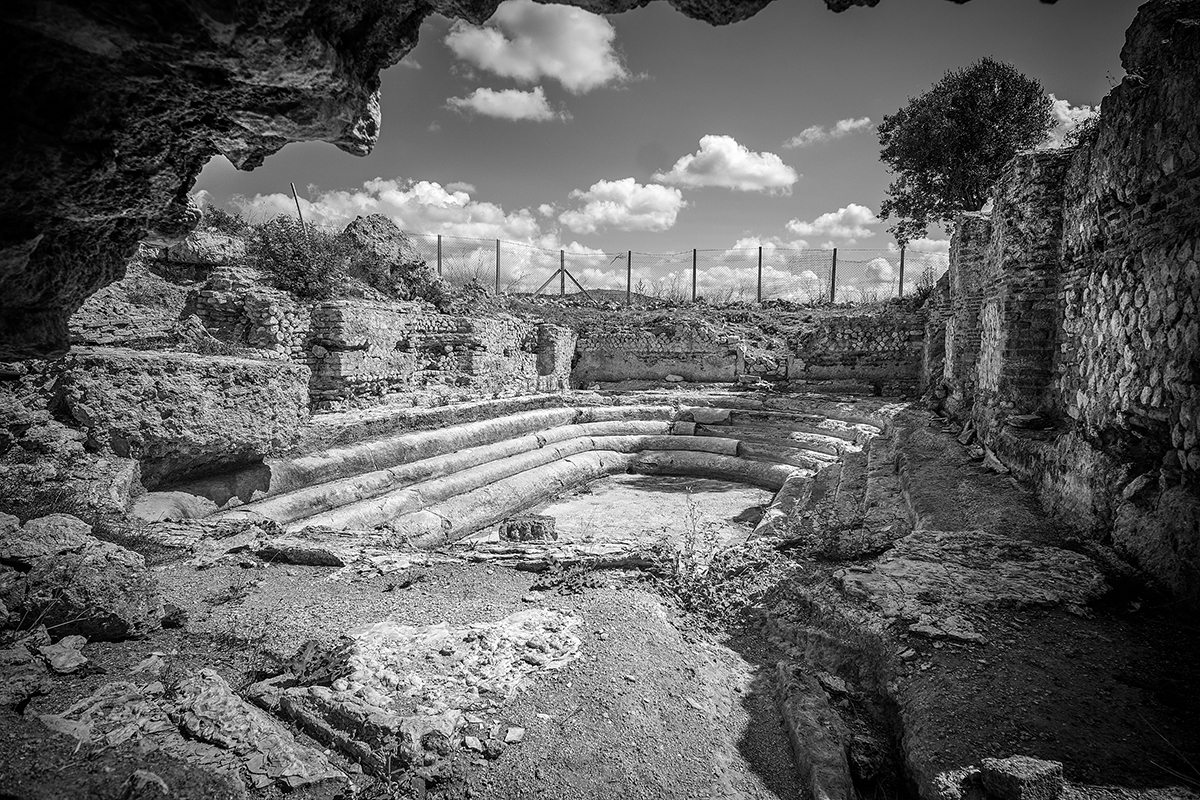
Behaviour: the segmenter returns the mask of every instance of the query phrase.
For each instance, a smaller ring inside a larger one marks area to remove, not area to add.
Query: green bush
[[[247,263],[270,276],[276,287],[288,291],[301,300],[329,299],[339,294],[343,288],[351,255],[345,243],[339,236],[301,225],[298,221],[286,216],[279,216],[252,228],[247,249]]]

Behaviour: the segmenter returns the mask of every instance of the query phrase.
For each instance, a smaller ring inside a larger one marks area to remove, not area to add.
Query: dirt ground
[[[180,606],[189,617],[185,630],[163,631],[147,642],[89,643],[90,674],[57,677],[53,698],[36,698],[25,711],[28,724],[1,737],[10,774],[0,780],[16,797],[69,797],[84,774],[65,746],[63,756],[33,770],[18,754],[46,736],[33,715],[60,711],[108,681],[137,678],[132,672],[148,655],[161,654],[170,670],[216,669],[236,690],[280,669],[306,639],[330,640],[355,625],[388,619],[413,626],[446,622],[456,626],[497,619],[530,607],[554,609],[580,618],[581,657],[561,670],[537,673],[523,681],[511,703],[489,709],[485,724],[523,728],[527,735],[492,761],[463,750],[452,783],[439,787],[429,796],[504,798],[798,798],[791,755],[767,677],[774,666],[771,647],[761,638],[735,652],[719,636],[705,631],[638,575],[602,575],[590,585],[533,591],[538,575],[480,565],[440,564],[401,574],[356,575],[322,567],[221,564],[201,571],[181,560],[157,569],[166,600]],[[358,783],[371,797],[407,796],[403,787],[381,788],[359,773]],[[334,762],[354,773],[357,767],[333,754]]]

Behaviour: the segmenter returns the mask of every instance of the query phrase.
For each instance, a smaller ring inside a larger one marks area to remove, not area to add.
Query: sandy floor
[[[732,539],[757,523],[762,509],[773,498],[770,491],[752,486],[720,480],[661,476],[615,475],[591,484],[576,492],[541,505],[530,512],[555,517],[559,541],[574,542],[590,541],[647,542],[667,539],[677,544],[690,536],[702,535],[706,540],[718,543]]]

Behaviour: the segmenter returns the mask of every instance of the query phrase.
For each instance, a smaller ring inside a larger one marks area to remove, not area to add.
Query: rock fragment
[[[982,760],[980,767],[982,782],[987,793],[996,800],[1058,800],[1065,786],[1062,763],[1016,755],[1005,759],[987,758]]]

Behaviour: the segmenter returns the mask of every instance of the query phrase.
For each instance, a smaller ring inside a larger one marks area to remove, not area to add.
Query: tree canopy
[[[925,235],[929,224],[951,222],[956,213],[982,209],[1003,166],[1018,152],[1044,142],[1052,123],[1051,102],[1038,81],[1027,77],[1008,64],[986,57],[968,67],[948,72],[938,83],[894,114],[885,116],[878,130],[882,160],[894,176],[879,216],[897,220],[890,230],[901,243]]]

